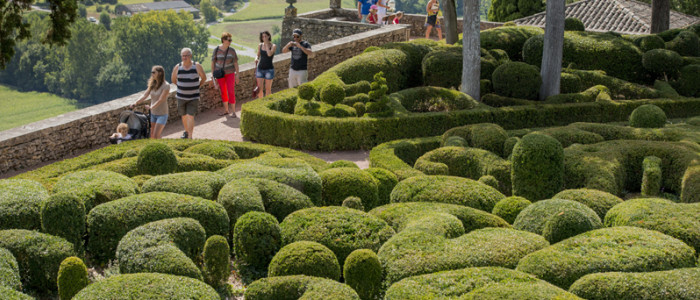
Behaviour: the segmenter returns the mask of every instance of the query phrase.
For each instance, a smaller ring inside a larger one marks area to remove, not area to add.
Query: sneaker
[[[235,119],[236,117],[237,119],[237,116],[235,112],[233,113],[232,114],[231,112],[230,117]]]
[[[188,137],[188,132],[186,131],[184,131],[181,137],[183,139],[187,139]]]

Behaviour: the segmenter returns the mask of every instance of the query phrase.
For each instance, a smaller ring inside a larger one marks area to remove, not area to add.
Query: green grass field
[[[80,108],[75,100],[63,98],[49,93],[27,92],[22,92],[0,84],[0,131],[9,129],[62,114],[68,112],[76,110]]]
[[[289,4],[284,0],[251,0],[249,6],[226,18],[224,20],[228,22],[233,21],[240,21],[266,19],[279,18],[284,17],[284,10]],[[297,9],[298,14],[323,9],[329,7],[329,0],[309,0],[307,1],[300,1],[294,4]],[[342,0],[341,6],[344,8],[349,8],[356,7],[356,0]]]
[[[210,33],[215,36],[219,36],[224,31],[231,33],[232,35],[233,42],[251,48],[256,49],[259,42],[259,33],[264,30],[272,31],[272,27],[276,25],[281,27],[282,23],[282,18],[272,19],[249,21],[230,22],[220,23],[209,27]]]

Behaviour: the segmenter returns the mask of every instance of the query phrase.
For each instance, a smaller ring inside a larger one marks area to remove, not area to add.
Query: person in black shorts
[[[425,37],[426,39],[430,38],[430,35],[433,28],[437,29],[438,36],[438,40],[442,39],[442,34],[441,29],[438,18],[439,8],[439,4],[438,0],[430,0],[426,7],[427,14],[426,23],[427,28],[426,29]]]

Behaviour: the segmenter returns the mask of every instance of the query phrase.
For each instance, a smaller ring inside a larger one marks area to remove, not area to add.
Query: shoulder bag
[[[213,71],[213,76],[215,79],[219,79],[224,78],[225,74],[224,69],[226,57],[227,53],[226,53],[224,58],[224,62],[222,63],[222,67]],[[217,45],[216,51],[214,55],[218,54],[219,50],[220,50],[218,46]]]

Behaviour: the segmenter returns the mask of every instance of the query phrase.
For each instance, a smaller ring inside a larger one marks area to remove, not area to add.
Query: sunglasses
[[[293,35],[293,38],[300,38],[300,36],[298,35]]]
[[[231,42],[233,40],[231,39],[225,39],[222,41],[227,41]]]
[[[155,74],[157,72],[155,71],[151,71],[151,74]]]

